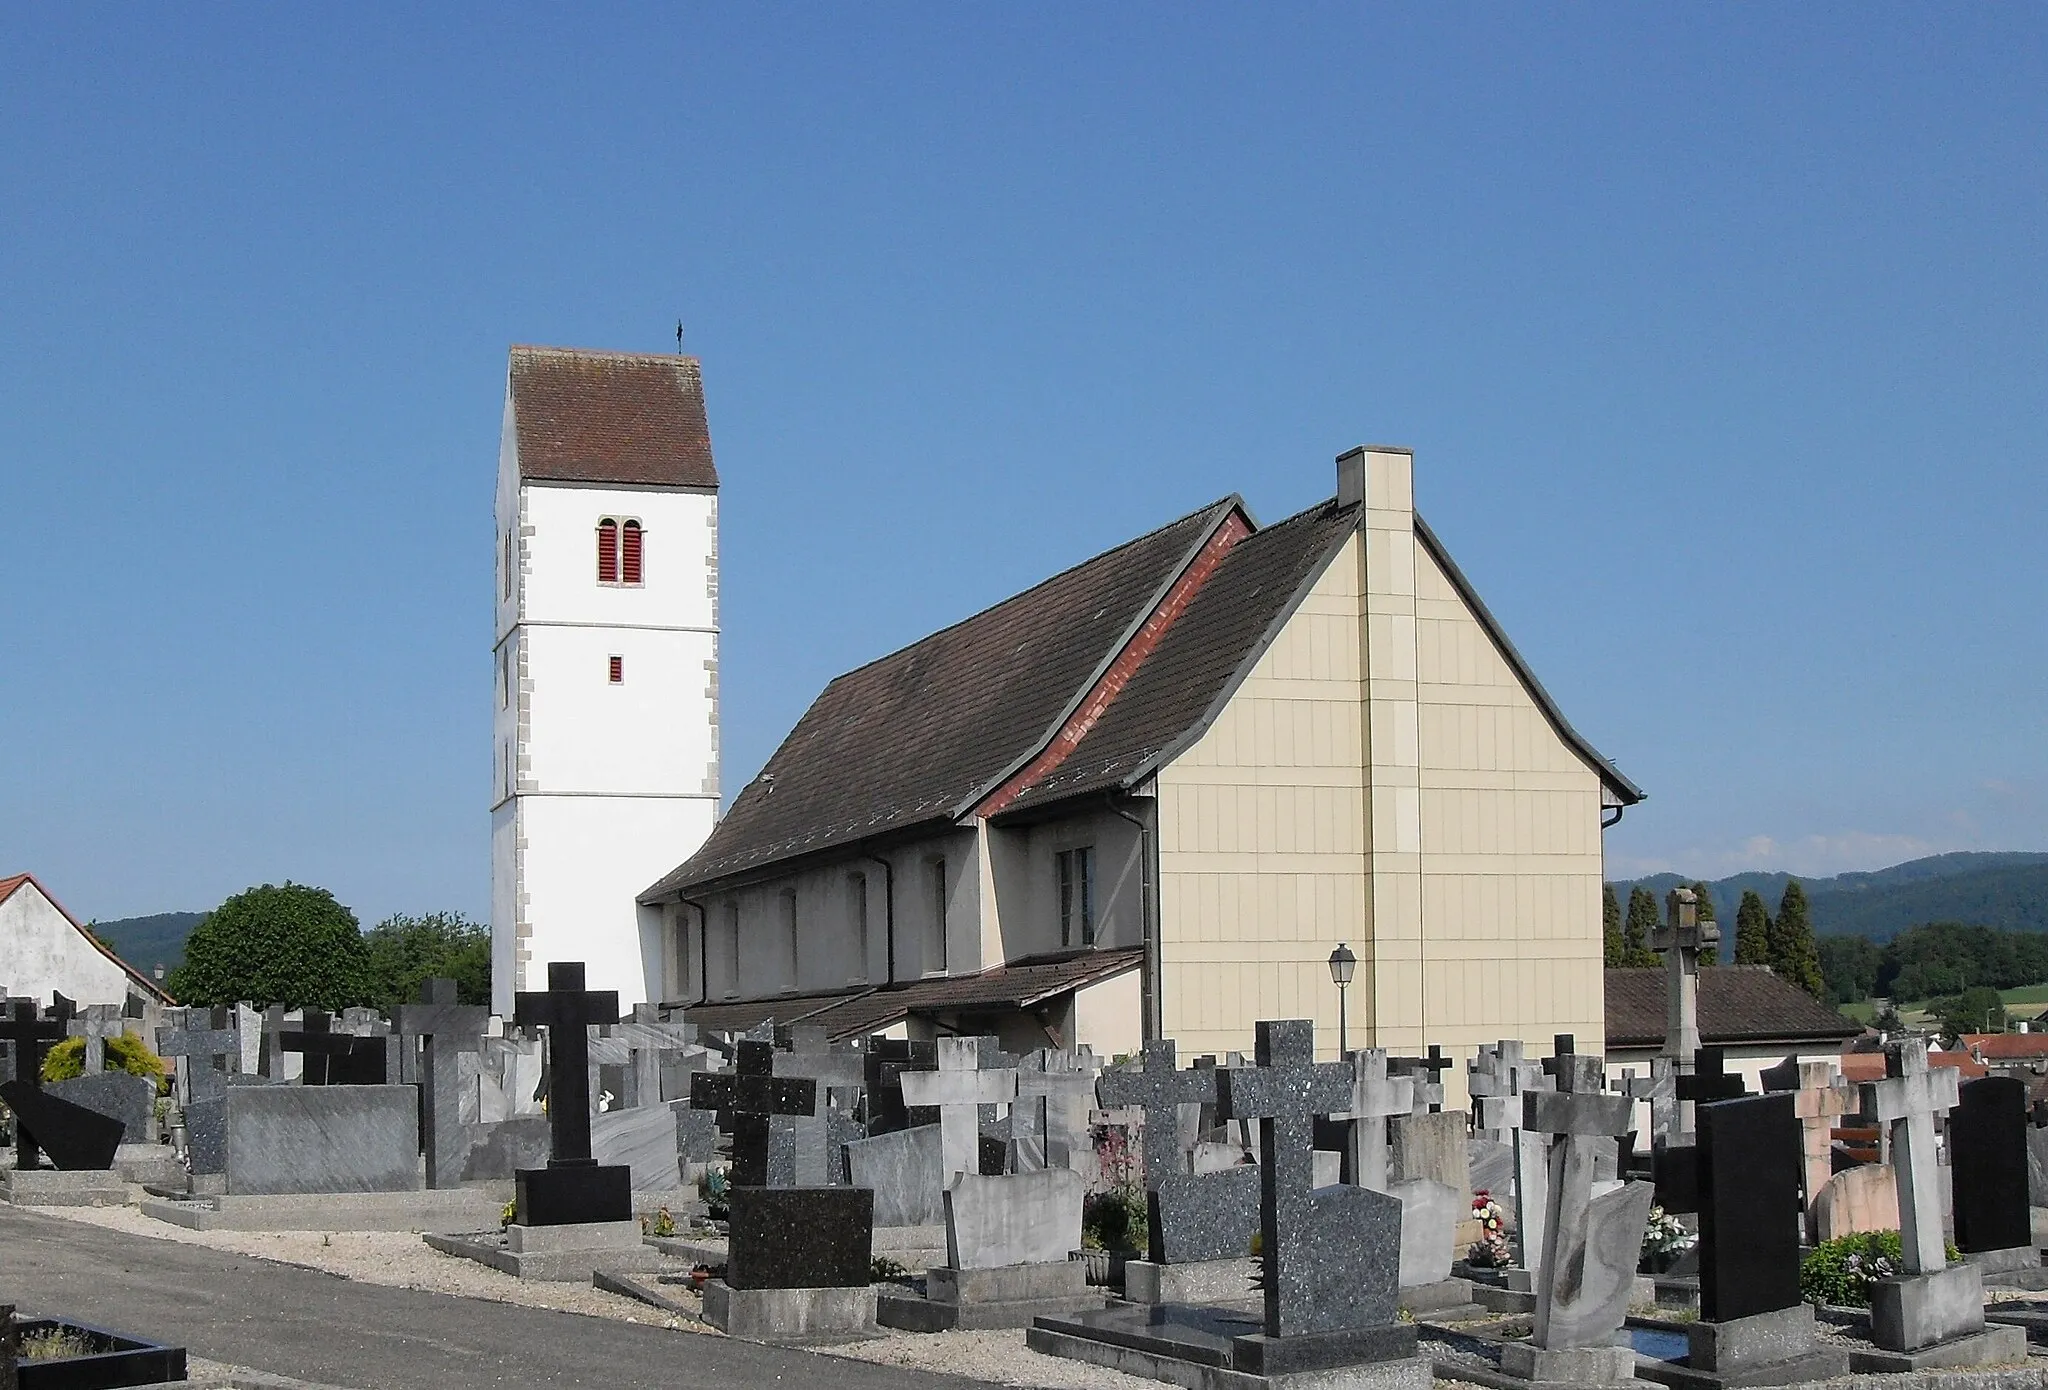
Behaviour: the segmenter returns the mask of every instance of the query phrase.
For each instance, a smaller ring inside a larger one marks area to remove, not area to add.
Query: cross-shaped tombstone
[[[576,1224],[631,1219],[631,1170],[623,1165],[599,1165],[592,1155],[588,1059],[590,1027],[617,1023],[618,992],[587,989],[584,962],[549,962],[547,991],[517,991],[514,1001],[514,1023],[525,1028],[546,1028],[547,1054],[546,1080],[551,1152],[547,1168],[518,1170],[515,1174],[515,1223],[524,1226]]]
[[[1725,1052],[1719,1047],[1702,1047],[1694,1054],[1690,1074],[1680,1074],[1675,1080],[1675,1092],[1680,1102],[1705,1103],[1741,1097],[1747,1093],[1745,1080],[1738,1074],[1725,1071]]]
[[[1937,1273],[1946,1267],[1934,1120],[1960,1103],[1958,1068],[1928,1066],[1925,1039],[1905,1038],[1886,1045],[1887,1079],[1863,1085],[1866,1111],[1890,1131],[1891,1151],[1900,1214],[1904,1264],[1909,1274]]]
[[[1809,1226],[1814,1218],[1814,1203],[1832,1175],[1832,1134],[1841,1117],[1857,1110],[1856,1089],[1841,1077],[1834,1061],[1789,1061],[1763,1074],[1766,1091],[1791,1091],[1802,1136],[1802,1184]]]
[[[978,1038],[943,1037],[937,1040],[937,1071],[904,1073],[900,1077],[907,1106],[934,1106],[940,1111],[943,1180],[949,1184],[957,1174],[980,1174],[980,1106],[1012,1102],[1017,1097],[1017,1070],[1007,1067],[982,1069],[982,1045]]]
[[[458,1184],[466,1155],[462,1116],[461,1072],[458,1054],[480,1052],[490,1015],[488,1007],[460,1005],[456,980],[436,977],[422,982],[419,1002],[400,1005],[395,1012],[397,1029],[407,1051],[419,1040],[421,1055],[421,1084],[424,1092],[422,1145],[426,1158],[427,1187],[437,1189]]]
[[[1398,1245],[1401,1207],[1397,1198],[1354,1186],[1315,1190],[1312,1147],[1314,1118],[1340,1111],[1350,1102],[1354,1075],[1348,1063],[1314,1063],[1313,1024],[1305,1020],[1257,1023],[1255,1065],[1218,1071],[1218,1115],[1225,1120],[1258,1120],[1261,1163],[1261,1235],[1265,1335],[1277,1338],[1390,1321],[1397,1268],[1382,1288],[1367,1285],[1355,1262],[1331,1258],[1353,1240]]]
[[[911,1127],[913,1123],[929,1123],[927,1118],[910,1116],[904,1101],[900,1078],[906,1072],[928,1070],[935,1065],[935,1050],[932,1042],[903,1040],[871,1035],[866,1041],[864,1082],[865,1118],[870,1136],[899,1131]]]
[[[1092,1055],[1085,1049],[1075,1052],[1043,1048],[1023,1059],[1018,1066],[1018,1095],[1012,1106],[1012,1170],[1019,1172],[1048,1167],[1068,1167],[1086,1121],[1084,1113],[1096,1094],[1096,1075]]]
[[[1531,1069],[1523,1054],[1523,1043],[1517,1039],[1502,1039],[1493,1044],[1481,1046],[1467,1067],[1468,1085],[1474,1128],[1483,1137],[1510,1144],[1513,1131],[1520,1129],[1521,1111],[1520,1093],[1525,1070]]]
[[[287,1031],[287,1012],[283,1005],[271,1005],[264,1010],[262,1016],[258,1073],[274,1082],[283,1082],[288,1079],[284,1036]]]
[[[1423,1057],[1390,1057],[1387,1064],[1389,1074],[1396,1077],[1410,1077],[1414,1082],[1412,1114],[1439,1113],[1443,1110],[1444,1094],[1442,1074],[1455,1065],[1455,1060],[1443,1055],[1440,1045],[1431,1044]]]
[[[1633,1102],[1647,1102],[1650,1108],[1649,1132],[1652,1147],[1677,1139],[1677,1068],[1670,1058],[1657,1057],[1650,1060],[1648,1076],[1639,1075],[1633,1068],[1624,1068],[1618,1090]]]
[[[734,1074],[693,1073],[690,1105],[696,1109],[730,1112],[733,1136],[731,1182],[734,1187],[763,1187],[769,1184],[769,1154],[774,1117],[801,1117],[808,1120],[815,1114],[817,1083],[808,1077],[776,1077],[773,1073],[775,1051],[771,1042],[743,1039],[737,1047]]]
[[[1211,1066],[1182,1071],[1176,1067],[1176,1043],[1170,1039],[1144,1042],[1140,1067],[1120,1067],[1104,1071],[1096,1081],[1097,1100],[1104,1108],[1135,1107],[1142,1111],[1143,1140],[1141,1150],[1143,1178],[1147,1191],[1156,1191],[1162,1178],[1189,1170],[1179,1148],[1179,1107],[1188,1104],[1214,1104],[1217,1096],[1217,1070]]]
[[[1653,929],[1651,946],[1665,955],[1668,991],[1665,1054],[1682,1067],[1689,1064],[1701,1046],[1697,1003],[1700,955],[1721,940],[1718,925],[1713,919],[1700,920],[1695,889],[1676,886],[1666,897],[1667,918]]]
[[[799,1139],[823,1155],[823,1181],[830,1186],[842,1183],[845,1177],[842,1144],[862,1136],[853,1115],[866,1074],[866,1059],[860,1050],[852,1047],[832,1048],[825,1028],[809,1025],[790,1025],[776,1028],[777,1049],[772,1058],[774,1076],[811,1079],[815,1084],[812,1116],[798,1122],[811,1130]]]
[[[1414,1093],[1423,1083],[1414,1076],[1388,1076],[1389,1060],[1385,1049],[1367,1048],[1354,1051],[1349,1059],[1350,1091],[1346,1111],[1331,1118],[1350,1121],[1347,1139],[1347,1167],[1351,1184],[1384,1192],[1388,1187],[1387,1123],[1390,1117],[1410,1115],[1415,1109]]]
[[[121,1036],[125,1032],[123,1006],[116,1004],[95,1004],[85,1006],[80,1015],[69,1022],[68,1029],[70,1035],[84,1038],[83,1071],[85,1075],[96,1075],[105,1069],[105,1049],[108,1038]]]
[[[1648,1183],[1632,1182],[1594,1198],[1597,1158],[1629,1124],[1630,1101],[1624,1096],[1605,1093],[1603,1059],[1559,1050],[1549,1068],[1560,1089],[1524,1094],[1524,1129],[1552,1136],[1543,1255],[1536,1282],[1538,1295],[1532,1343],[1543,1351],[1608,1345],[1625,1317],[1644,1228],[1655,1190]]]
[[[220,1009],[204,1015],[207,1026],[193,1027],[194,1015],[203,1013],[197,1009],[187,1012],[184,1026],[158,1029],[155,1048],[160,1056],[181,1059],[180,1070],[185,1080],[183,1102],[188,1107],[222,1099],[228,1088],[227,1075],[236,1068],[242,1051],[239,1030],[229,1026],[229,1010]],[[216,1058],[225,1065],[216,1067]]]
[[[70,1017],[69,1002],[61,995],[56,995],[50,1018],[39,1019],[37,1006],[33,1000],[16,999],[11,1002],[4,1021],[0,1021],[0,1037],[11,1044],[15,1075],[11,1083],[36,1091],[41,1089],[41,1066],[47,1044],[65,1038]],[[39,1164],[39,1147],[29,1128],[17,1118],[15,1125],[17,1171],[33,1171]]]
[[[627,1053],[627,1093],[624,1104],[635,1107],[658,1105],[664,1100],[661,1076],[664,1057],[692,1048],[698,1032],[694,1025],[664,1018],[655,1004],[642,1003],[634,1005],[630,1017],[621,1021],[614,1033],[625,1042]]]
[[[332,1032],[332,1017],[324,1011],[307,1009],[300,1029],[286,1029],[280,1035],[280,1048],[284,1051],[303,1054],[302,1082],[309,1086],[331,1084],[335,1059],[348,1057],[357,1042],[352,1034]]]

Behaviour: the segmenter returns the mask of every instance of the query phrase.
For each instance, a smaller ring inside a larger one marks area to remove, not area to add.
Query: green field
[[[2028,1013],[2048,1005],[2048,982],[2003,990],[1999,992],[2010,1013]],[[1929,1013],[1930,1000],[1901,1003],[1898,1007],[1901,1018],[1909,1027],[1926,1027],[1938,1022]],[[1839,1011],[1849,1018],[1866,1026],[1874,1024],[1878,1008],[1876,1001],[1867,1000],[1840,1006]]]

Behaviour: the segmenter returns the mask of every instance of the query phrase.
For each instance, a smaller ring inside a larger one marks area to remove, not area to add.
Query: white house
[[[497,564],[492,852],[493,1006],[509,1015],[515,990],[543,987],[549,961],[585,960],[591,988],[617,989],[625,1005],[659,997],[661,958],[656,911],[637,908],[636,893],[709,835],[719,804],[717,487],[697,359],[521,346],[510,351],[496,504]]]
[[[665,997],[713,1029],[806,1019],[841,1037],[874,1030],[998,1032],[1010,1048],[1085,1043],[1108,1055],[1168,1036],[1188,1055],[1249,1048],[1256,1019],[1312,1017],[1324,1056],[1337,1051],[1341,1003],[1327,960],[1341,941],[1358,957],[1348,997],[1348,1041],[1413,1052],[1432,1042],[1460,1052],[1501,1037],[1602,1036],[1602,829],[1644,794],[1573,729],[1414,506],[1410,451],[1372,446],[1339,459],[1334,498],[1266,527],[1228,497],[833,681],[709,837],[641,895],[664,915]]]
[[[126,963],[73,917],[28,873],[0,878],[0,997],[32,998],[47,1006],[56,991],[80,1004],[127,1004],[132,996],[146,1002],[169,1002],[169,996],[150,978]]]

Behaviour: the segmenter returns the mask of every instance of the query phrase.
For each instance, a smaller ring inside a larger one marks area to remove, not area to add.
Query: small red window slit
[[[623,657],[615,655],[608,658],[608,674],[610,683],[619,684],[623,682]]]

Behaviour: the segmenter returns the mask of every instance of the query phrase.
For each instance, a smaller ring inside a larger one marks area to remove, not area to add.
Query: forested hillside
[[[147,975],[160,963],[170,970],[182,962],[185,940],[204,914],[197,912],[172,912],[89,924],[90,931],[137,970]]]

